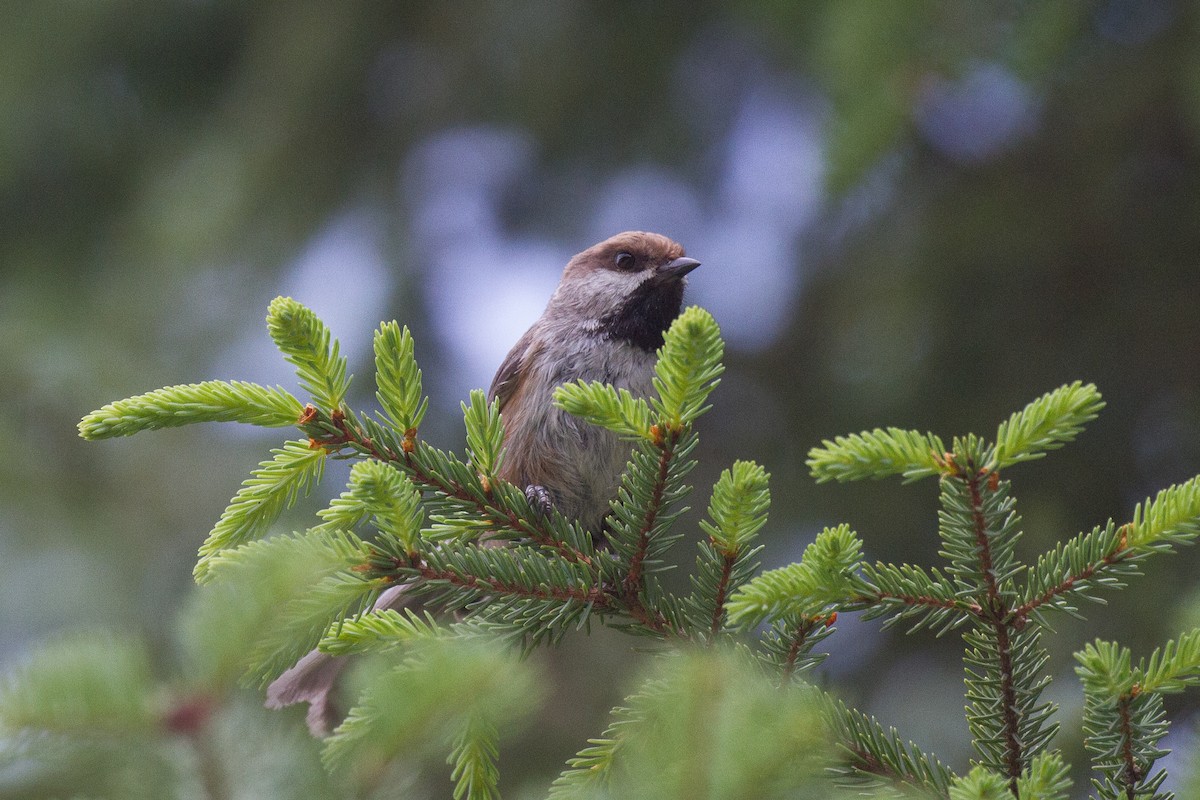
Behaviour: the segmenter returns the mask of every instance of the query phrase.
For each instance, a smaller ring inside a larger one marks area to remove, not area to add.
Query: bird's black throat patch
[[[683,281],[674,275],[666,277],[652,277],[643,282],[618,309],[602,318],[599,323],[599,331],[609,338],[627,342],[648,352],[653,352],[663,345],[665,331],[679,314],[681,309],[684,287]]]

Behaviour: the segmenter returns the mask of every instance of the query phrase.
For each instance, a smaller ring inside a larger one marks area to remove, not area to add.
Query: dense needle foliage
[[[951,439],[891,427],[833,439],[812,450],[809,465],[818,481],[901,476],[908,482],[936,476],[940,483],[941,566],[865,562],[861,540],[846,524],[824,530],[795,564],[759,573],[757,534],[768,519],[770,477],[760,465],[741,460],[722,473],[711,493],[688,595],[671,592],[659,581],[684,533],[674,524],[684,509],[700,418],[722,373],[723,341],[710,314],[693,306],[670,327],[656,367],[655,396],[644,400],[601,384],[576,382],[558,388],[555,403],[630,440],[631,457],[600,545],[575,522],[531,508],[523,490],[497,477],[503,458],[501,412],[476,391],[463,406],[467,448],[463,457],[431,447],[419,435],[426,404],[408,330],[387,322],[375,334],[379,415],[358,414],[344,404],[350,379],[336,342],[310,309],[280,297],[269,308],[268,330],[312,397],[305,404],[285,391],[235,381],[172,386],[105,406],[79,423],[84,438],[97,439],[194,422],[231,421],[299,428],[304,438],[286,442],[246,480],[199,551],[197,598],[183,620],[184,684],[165,705],[139,644],[90,636],[53,643],[9,675],[0,694],[0,720],[7,730],[83,747],[95,735],[140,742],[164,733],[194,744],[198,779],[212,797],[226,796],[230,777],[212,752],[211,732],[230,684],[265,685],[313,646],[335,655],[373,654],[356,679],[357,701],[322,749],[329,785],[363,796],[388,796],[432,756],[447,759],[454,798],[497,798],[504,734],[520,724],[543,694],[529,650],[600,624],[658,640],[662,652],[638,689],[615,709],[604,733],[582,748],[550,788],[550,797],[787,797],[857,792],[965,798],[1066,799],[1072,783],[1055,742],[1058,727],[1041,636],[1056,613],[1074,614],[1100,590],[1122,588],[1146,557],[1167,552],[1200,534],[1200,478],[1164,490],[1136,509],[1129,523],[1102,523],[1027,564],[1016,556],[1021,521],[1003,471],[1072,441],[1104,405],[1095,387],[1077,382],[1046,393],[1000,425],[993,443],[972,434]],[[813,648],[833,632],[838,614],[852,611],[939,635],[963,631],[967,721],[976,755],[970,771],[959,775],[915,744],[805,682],[804,672],[823,657]],[[1076,655],[1086,703],[1084,724],[1096,798],[1163,798],[1160,741],[1168,729],[1161,697],[1200,682],[1200,631],[1191,631],[1138,662],[1119,644],[1094,642]],[[305,532],[266,537],[281,512],[321,479],[328,458],[354,458],[348,486]],[[371,610],[381,591],[399,585],[422,601],[423,610]]]

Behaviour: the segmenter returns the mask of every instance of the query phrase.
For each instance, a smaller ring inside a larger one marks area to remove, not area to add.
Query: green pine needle
[[[1008,780],[1003,776],[982,766],[976,766],[967,775],[957,778],[950,787],[949,794],[949,800],[1013,800],[1014,797],[1009,788]]]
[[[596,381],[588,382],[581,380],[561,385],[554,390],[553,402],[558,407],[593,424],[615,432],[622,437],[631,440],[652,439],[650,406],[645,399],[633,397],[627,389],[618,389]]]
[[[400,611],[389,609],[375,611],[353,620],[348,620],[328,633],[321,641],[319,646],[322,651],[341,656],[354,653],[378,651],[405,644],[414,640],[454,635],[450,628],[443,627],[427,612],[421,614],[406,608]]]
[[[207,381],[200,383],[171,386],[108,404],[84,417],[78,425],[80,437],[93,440],[132,435],[139,432],[206,422],[236,422],[266,427],[282,427],[295,425],[304,408],[298,400],[282,388],[270,388],[239,381]]]
[[[1083,429],[1084,425],[1094,419],[1105,404],[1095,386],[1078,381],[1049,392],[1028,405],[999,426],[993,460],[993,468],[998,470],[1017,463],[1043,457],[1047,451],[1058,448],[1074,439]]]
[[[767,619],[775,619],[786,615],[803,617],[822,613],[832,606],[849,601],[857,593],[853,575],[861,563],[861,542],[846,524],[835,528],[827,528],[806,548],[801,561],[778,569],[766,571],[749,581],[731,596],[727,604],[730,623],[740,627],[752,627]]]
[[[278,297],[270,303],[267,319],[270,335],[289,363],[295,366],[302,385],[321,408],[328,412],[339,409],[344,402],[349,385],[346,359],[339,356],[339,346],[321,320],[309,309],[291,298]]]
[[[833,440],[823,440],[822,446],[811,449],[806,463],[819,484],[832,480],[843,482],[865,478],[877,479],[893,475],[902,475],[907,483],[945,471],[945,465],[941,459],[945,449],[941,439],[932,434],[892,427],[837,437]]]
[[[1068,800],[1068,793],[1073,782],[1070,776],[1070,770],[1059,752],[1044,752],[1035,757],[1028,768],[1017,781],[1018,795],[1022,800]]]
[[[422,396],[422,374],[415,361],[413,340],[407,325],[402,328],[395,321],[380,324],[374,335],[374,345],[377,391],[376,396],[387,417],[396,429],[402,433],[419,427],[428,407],[428,398]]]
[[[420,492],[404,474],[389,464],[372,459],[354,463],[346,490],[325,509],[317,513],[325,522],[319,527],[323,530],[351,530],[370,516],[378,530],[399,545],[399,551],[406,554],[416,552],[424,517]]]
[[[714,487],[708,511],[711,522],[701,521],[700,525],[709,536],[716,547],[727,554],[735,554],[749,544],[766,522],[770,503],[769,475],[760,465],[749,461],[736,461],[730,469],[724,470]]]
[[[475,389],[470,392],[470,403],[462,403],[466,432],[468,455],[471,464],[479,475],[493,480],[502,465],[504,432],[499,409],[499,398],[495,398],[491,403],[487,402],[485,393],[481,390]]]
[[[724,352],[724,344],[717,324],[709,312],[696,305],[685,310],[672,324],[666,333],[663,347],[659,349],[653,382],[658,396],[650,400],[655,413],[668,427],[675,429],[693,422],[709,408],[705,403],[709,395],[718,383],[724,368],[721,362]]]
[[[273,459],[260,463],[236,494],[200,548],[199,559],[194,570],[194,578],[201,583],[207,580],[210,561],[216,554],[261,536],[286,508],[290,508],[301,494],[306,494],[320,481],[328,453],[323,448],[310,446],[309,441],[289,441],[280,449],[272,449]]]
[[[1200,475],[1186,482],[1175,485],[1161,491],[1152,499],[1148,499],[1136,509],[1128,530],[1128,546],[1135,548],[1159,548],[1163,546],[1191,541],[1200,533]]]

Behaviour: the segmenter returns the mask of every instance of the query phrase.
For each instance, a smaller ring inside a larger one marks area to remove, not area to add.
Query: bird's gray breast
[[[588,529],[597,532],[618,487],[621,473],[631,454],[633,445],[613,433],[571,415],[554,406],[551,400],[553,389],[561,384],[577,380],[602,382],[627,390],[636,397],[647,397],[652,390],[654,355],[634,346],[585,334],[571,342],[557,342],[558,356],[542,363],[547,373],[539,384],[546,388],[545,396],[534,401],[541,411],[535,426],[535,449],[545,455],[545,464],[550,468],[539,482],[549,490],[559,510],[566,516],[578,519]]]

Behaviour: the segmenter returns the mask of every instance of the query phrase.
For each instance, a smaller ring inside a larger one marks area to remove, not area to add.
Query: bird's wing
[[[501,412],[519,388],[525,373],[525,365],[533,349],[533,329],[529,329],[517,342],[509,352],[496,372],[488,392],[488,402],[498,397]]]

